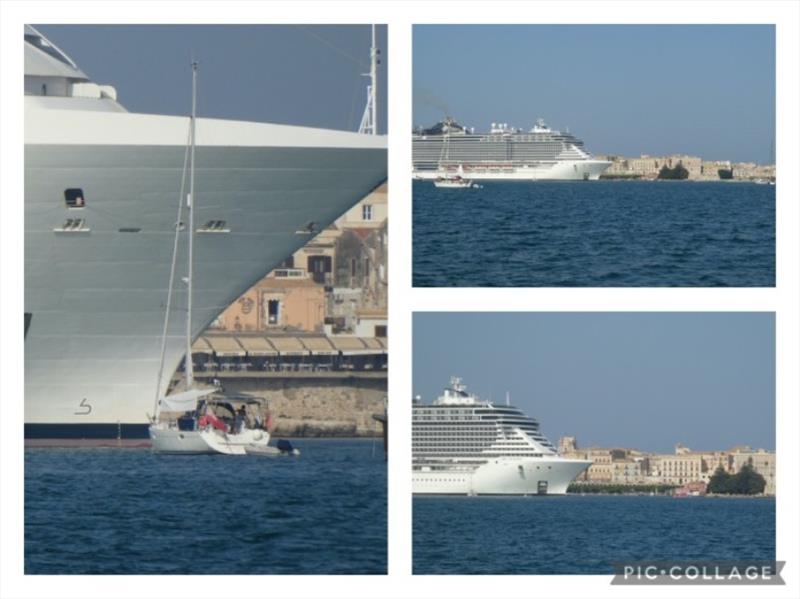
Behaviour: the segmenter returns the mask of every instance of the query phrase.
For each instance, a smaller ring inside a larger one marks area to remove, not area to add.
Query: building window
[[[362,219],[365,220],[372,220],[372,205],[370,204],[365,204],[363,205],[362,206]]]
[[[85,201],[82,189],[76,188],[65,189],[64,193],[65,201],[67,208],[85,208]]]
[[[387,325],[376,325],[374,328],[374,335],[375,337],[379,337],[386,338],[387,336]]]
[[[314,281],[319,284],[325,284],[327,281],[327,276],[332,270],[332,258],[329,256],[309,256],[307,262],[307,269],[311,274]]]
[[[275,325],[279,324],[280,308],[280,300],[268,300],[267,307],[268,325]]]

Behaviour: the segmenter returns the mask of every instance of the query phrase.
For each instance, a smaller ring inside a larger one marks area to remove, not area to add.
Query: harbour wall
[[[243,375],[219,377],[226,393],[248,393],[268,400],[275,427],[272,435],[283,437],[370,437],[382,435],[381,424],[374,419],[372,415],[383,414],[387,392],[387,380],[385,376],[316,377],[312,376],[280,377],[249,376]]]

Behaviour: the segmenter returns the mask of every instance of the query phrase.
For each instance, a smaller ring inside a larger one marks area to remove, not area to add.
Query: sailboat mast
[[[192,352],[192,315],[193,279],[194,201],[195,163],[196,129],[196,100],[197,62],[192,62],[192,100],[191,123],[190,169],[189,176],[189,193],[187,197],[188,217],[188,253],[187,276],[187,309],[186,332],[185,379],[187,391],[193,386],[194,380]]]

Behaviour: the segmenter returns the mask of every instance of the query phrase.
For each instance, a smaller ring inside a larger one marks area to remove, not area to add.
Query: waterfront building
[[[746,463],[766,480],[764,494],[775,495],[775,452],[760,449],[754,450],[747,446],[737,446],[727,450],[705,451],[695,451],[680,443],[675,446],[674,453],[668,454],[648,453],[633,449],[609,448],[579,448],[576,437],[562,437],[559,442],[560,453],[566,457],[591,460],[593,464],[576,480],[599,484],[657,484],[681,486],[700,484],[707,485],[717,468],[722,467],[728,474],[737,474]]]
[[[750,465],[759,474],[766,480],[765,494],[775,494],[775,475],[776,471],[775,466],[775,453],[761,449],[753,450],[748,447],[743,447],[736,450],[732,454],[733,471],[737,472],[746,464]]]
[[[361,334],[366,326],[376,327],[375,323],[361,326],[359,333],[354,332],[367,312],[382,314],[383,320],[375,336],[386,337],[386,310],[388,294],[388,185],[383,184],[360,201],[332,224],[312,237],[306,245],[284,260],[280,266],[269,273],[222,312],[210,326],[211,330],[230,332],[263,331],[286,328],[294,331]],[[308,231],[314,231],[311,222]]]
[[[732,166],[734,179],[743,180],[754,180],[761,179],[774,181],[776,176],[775,165],[760,165],[750,162],[743,163],[734,163]]]
[[[231,305],[213,322],[212,329],[231,332],[256,331],[264,331],[272,329],[290,329],[304,331],[322,331],[325,317],[325,294],[324,287],[315,283],[304,269],[280,268],[274,270],[246,292]]]
[[[642,155],[638,157],[628,157],[616,155],[598,155],[596,158],[609,161],[611,165],[606,172],[605,176],[638,177],[644,179],[656,179],[661,169],[665,166],[672,169],[680,163],[689,173],[688,180],[720,180],[719,171],[732,171],[732,178],[738,180],[775,180],[775,165],[760,165],[751,162],[741,163],[733,163],[728,160],[705,160],[699,157],[679,154],[674,155],[658,156]]]
[[[683,485],[689,482],[701,480],[710,476],[704,469],[702,457],[698,455],[682,453],[673,455],[665,454],[655,454],[649,457],[649,479],[653,484]]]
[[[706,180],[715,180],[720,179],[720,171],[732,171],[731,161],[707,161],[703,160],[701,167],[701,179]]]
[[[646,482],[643,467],[644,459],[628,457],[621,460],[612,461],[611,466],[611,484],[642,484]]]

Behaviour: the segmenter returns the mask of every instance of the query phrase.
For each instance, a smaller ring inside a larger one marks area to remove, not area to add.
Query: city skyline
[[[191,60],[199,62],[198,91],[198,115],[202,117],[275,123],[353,131],[357,130],[365,105],[368,80],[371,33],[369,25],[33,25],[68,55],[95,83],[112,85],[116,88],[120,103],[133,113],[188,115],[191,99]],[[387,122],[387,28],[379,24],[376,28],[376,45],[381,50],[378,72],[378,132],[385,135]]]
[[[678,442],[695,450],[721,450],[740,445],[773,450],[775,446],[774,314],[768,313],[415,313],[413,324],[413,393],[429,403],[437,397],[452,375],[462,376],[470,392],[502,404],[508,390],[511,403],[539,421],[544,434],[555,444],[563,436],[574,436],[581,447],[627,447],[649,452],[671,453]]]
[[[413,33],[413,126],[428,126],[448,115],[478,131],[487,131],[493,121],[528,130],[539,116],[555,129],[569,130],[582,139],[591,153],[629,156],[687,154],[709,159],[765,164],[774,162],[775,128],[775,27],[765,25],[415,25]]]

